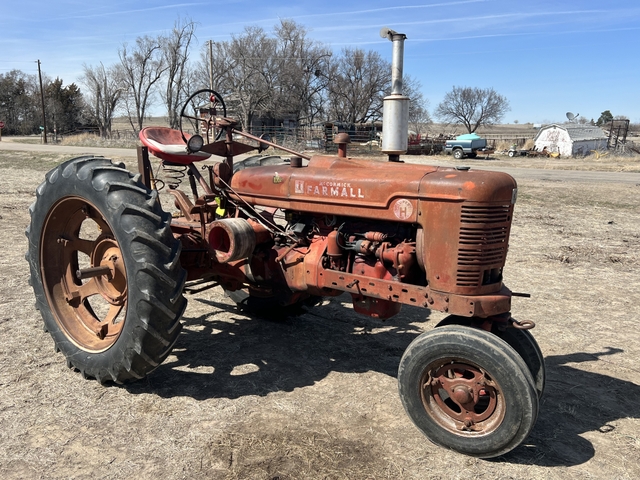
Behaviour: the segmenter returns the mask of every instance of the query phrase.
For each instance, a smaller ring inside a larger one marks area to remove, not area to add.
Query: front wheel
[[[491,333],[465,326],[449,325],[422,334],[409,345],[401,360],[398,373],[399,393],[406,412],[417,427],[435,444],[475,457],[490,458],[504,454],[516,447],[527,437],[534,426],[538,410],[538,398],[532,377],[522,358],[505,342]]]
[[[530,331],[513,328],[507,328],[506,330],[496,332],[497,335],[506,342],[521,356],[528,368],[532,376],[539,399],[543,397],[546,381],[546,371],[543,354],[537,342]]]
[[[502,329],[497,322],[493,324],[491,332],[503,340],[516,351],[526,364],[533,379],[538,397],[540,400],[544,392],[546,380],[546,371],[543,354],[537,342],[529,330],[524,330],[511,327]],[[447,317],[437,324],[434,328],[439,328],[448,325],[459,325],[478,328],[478,324],[474,326],[474,319],[467,317],[463,317],[451,315]]]
[[[178,337],[181,327],[179,319],[186,305],[182,292],[186,275],[179,262],[180,244],[172,235],[169,215],[162,210],[157,200],[157,192],[149,190],[120,165],[116,165],[107,159],[85,157],[67,161],[48,173],[44,182],[38,187],[35,203],[30,207],[31,221],[26,233],[29,241],[28,259],[37,308],[43,316],[45,328],[52,335],[56,348],[66,356],[68,365],[101,382],[111,381],[122,383],[143,377],[154,369],[167,357]]]
[[[463,149],[455,149],[453,152],[453,157],[458,160],[459,160],[464,158],[464,154],[462,150]]]

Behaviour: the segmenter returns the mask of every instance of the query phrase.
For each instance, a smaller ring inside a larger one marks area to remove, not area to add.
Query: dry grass
[[[66,136],[61,140],[60,145],[66,146],[104,147],[127,148],[135,148],[140,144],[139,140],[131,135],[124,135],[120,138],[105,139],[96,134],[88,133],[84,133],[80,134]]]
[[[57,158],[32,155],[21,157],[0,152],[0,223],[6,247],[0,261],[0,475],[4,479],[68,478],[357,479],[524,478],[529,479],[640,478],[640,436],[640,390],[637,361],[640,356],[640,278],[638,272],[640,245],[640,186],[521,179],[505,280],[514,291],[532,293],[532,299],[513,299],[513,316],[537,322],[534,332],[546,358],[548,379],[536,426],[527,442],[509,454],[492,461],[477,460],[439,449],[424,439],[407,419],[397,395],[395,372],[405,346],[421,332],[430,329],[443,315],[415,308],[405,308],[399,317],[383,322],[355,315],[344,296],[328,300],[296,319],[290,318],[277,322],[262,321],[239,313],[217,288],[191,297],[183,319],[185,327],[172,356],[144,381],[125,387],[104,387],[67,369],[63,358],[54,352],[51,337],[42,331],[29,283],[24,232],[35,188]]]

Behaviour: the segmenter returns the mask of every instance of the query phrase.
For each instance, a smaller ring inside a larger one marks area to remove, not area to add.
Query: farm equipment
[[[559,152],[551,152],[545,147],[541,150],[537,150],[536,148],[528,149],[519,149],[515,146],[511,146],[507,153],[509,157],[521,156],[532,157],[546,157],[557,158],[560,156]]]
[[[545,377],[543,355],[529,330],[534,324],[510,316],[512,292],[502,283],[517,187],[514,179],[507,174],[458,168],[412,165],[399,162],[397,148],[388,149],[389,162],[351,158],[347,154],[348,136],[338,137],[338,155],[307,156],[285,149],[292,157],[253,157],[254,166],[237,162],[236,156],[278,145],[240,130],[237,121],[227,117],[223,99],[211,89],[193,93],[182,110],[180,130],[152,126],[140,132],[139,172],[133,175],[122,166],[102,157],[82,157],[67,161],[48,173],[30,210],[28,259],[36,302],[57,349],[65,355],[68,366],[102,382],[124,383],[145,377],[167,357],[180,337],[180,318],[187,304],[184,294],[219,286],[241,307],[254,312],[286,315],[287,308],[313,303],[317,298],[350,294],[356,312],[381,319],[392,318],[405,304],[445,312],[450,316],[411,342],[401,359],[398,374],[400,398],[411,420],[434,443],[476,457],[495,457],[516,448],[528,435],[536,420]],[[178,211],[172,215],[161,204],[158,191],[165,185]],[[152,169],[148,151],[160,159],[160,167]],[[390,32],[392,42],[404,41],[404,35]],[[162,182],[156,173],[162,168],[169,176]]]

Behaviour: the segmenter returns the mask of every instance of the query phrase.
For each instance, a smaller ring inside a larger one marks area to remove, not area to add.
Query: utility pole
[[[47,139],[46,120],[45,105],[43,88],[41,70],[41,64],[40,60],[37,60],[39,77],[40,88],[41,98],[42,111],[43,123],[43,143],[47,145]]]
[[[209,69],[210,85],[210,89],[213,90],[213,61],[212,44],[212,40],[209,40]]]

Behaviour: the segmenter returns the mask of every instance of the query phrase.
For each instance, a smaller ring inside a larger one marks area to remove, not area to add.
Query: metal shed
[[[534,145],[537,150],[541,150],[546,147],[549,152],[557,152],[564,157],[585,155],[589,154],[592,150],[601,150],[607,148],[608,137],[599,126],[570,124],[566,125],[550,124],[542,127],[538,132],[534,139]]]

